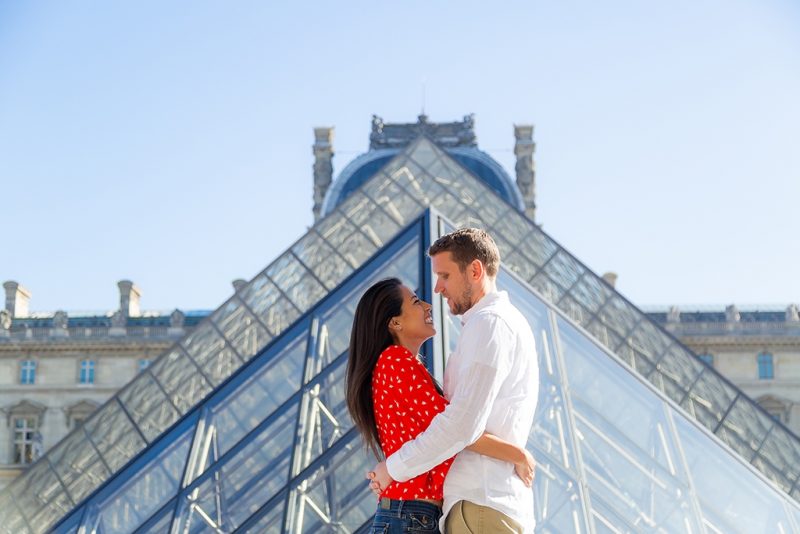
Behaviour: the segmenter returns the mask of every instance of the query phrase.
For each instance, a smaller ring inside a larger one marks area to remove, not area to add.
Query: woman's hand
[[[524,482],[527,487],[531,487],[535,476],[536,463],[532,455],[525,449],[521,449],[525,458],[520,461],[514,463],[515,471],[516,475]]]
[[[466,448],[469,451],[513,464],[517,475],[525,483],[527,487],[531,487],[534,479],[536,463],[532,455],[524,448],[491,434],[484,432],[477,441]]]
[[[388,472],[385,460],[376,465],[372,471],[367,472],[366,477],[370,482],[370,489],[379,497],[384,490],[391,484],[394,482]]]

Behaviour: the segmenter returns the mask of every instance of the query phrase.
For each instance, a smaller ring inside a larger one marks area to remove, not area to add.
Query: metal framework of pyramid
[[[367,526],[375,505],[361,478],[370,463],[350,422],[343,401],[343,371],[352,312],[360,293],[375,279],[396,274],[431,298],[430,272],[424,252],[428,243],[443,230],[438,211],[457,226],[483,226],[497,239],[504,265],[500,283],[527,315],[538,338],[542,382],[540,402],[529,446],[539,462],[535,494],[537,529],[544,532],[800,532],[800,440],[653,322],[424,136],[420,137],[210,316],[198,329],[175,345],[0,494],[0,531],[13,533],[256,532],[359,531]],[[436,306],[441,335],[426,348],[438,375],[457,325]]]

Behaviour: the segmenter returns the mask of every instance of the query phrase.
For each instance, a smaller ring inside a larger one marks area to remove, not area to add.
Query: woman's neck
[[[422,343],[418,341],[408,340],[399,336],[395,339],[395,343],[402,346],[411,352],[415,356],[419,354]]]

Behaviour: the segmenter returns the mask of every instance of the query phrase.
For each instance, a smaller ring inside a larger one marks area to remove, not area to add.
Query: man
[[[499,252],[492,238],[483,230],[466,228],[438,238],[428,251],[437,280],[434,291],[446,298],[451,314],[462,315],[462,331],[455,350],[448,360],[445,371],[444,392],[449,404],[445,410],[434,418],[427,429],[402,447],[368,474],[373,490],[380,491],[395,480],[404,481],[425,472],[458,453],[445,480],[442,529],[447,534],[494,532],[528,533],[533,531],[534,523],[532,490],[515,474],[513,465],[464,449],[486,432],[523,447],[531,430],[538,393],[538,365],[533,334],[525,318],[510,302],[506,292],[497,291],[496,278],[500,263]]]

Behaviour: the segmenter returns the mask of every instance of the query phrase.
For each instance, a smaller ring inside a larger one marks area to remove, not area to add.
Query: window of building
[[[774,420],[784,423],[787,423],[788,419],[789,406],[792,404],[784,399],[771,395],[766,395],[755,400]]]
[[[96,409],[98,405],[96,402],[89,400],[83,400],[65,409],[67,420],[66,420],[68,428],[73,429],[82,424]]]
[[[41,456],[43,452],[43,442],[39,427],[46,407],[35,402],[23,400],[9,409],[7,422],[11,439],[10,463],[21,465],[26,465],[31,463]]]
[[[36,371],[36,361],[32,360],[23,360],[20,364],[20,384],[31,385],[35,383]]]
[[[36,417],[28,416],[30,417],[13,417],[13,454],[12,463],[17,464],[31,464],[37,457],[41,447],[36,445],[42,441],[38,432],[38,427]]]
[[[140,372],[148,368],[152,360],[148,359],[139,359],[138,364],[138,368],[139,372]]]
[[[706,352],[698,355],[698,358],[710,366],[713,366],[713,361],[714,359],[712,354]]]
[[[773,355],[768,352],[763,352],[758,355],[757,359],[758,365],[758,375],[759,379],[774,379],[774,374]]]
[[[95,378],[95,360],[83,360],[80,363],[79,384],[94,384]]]

